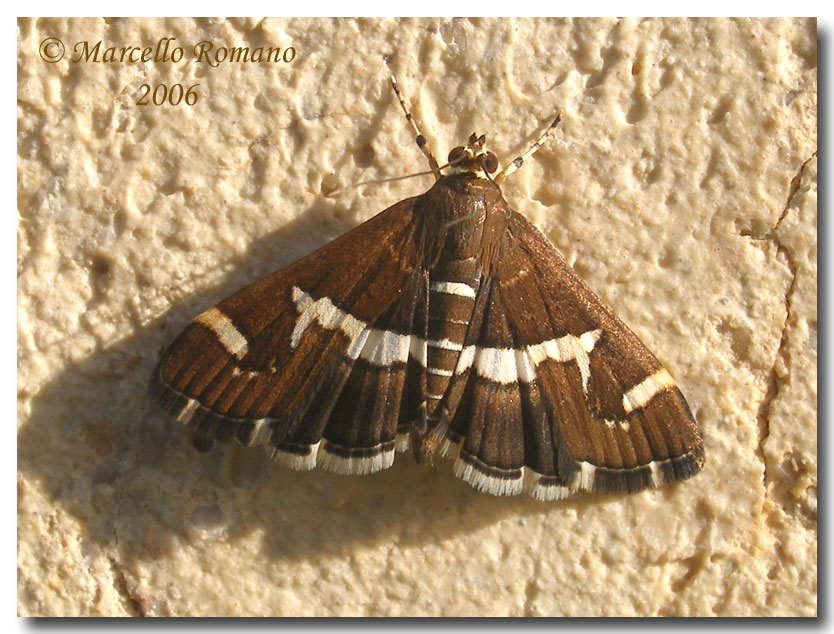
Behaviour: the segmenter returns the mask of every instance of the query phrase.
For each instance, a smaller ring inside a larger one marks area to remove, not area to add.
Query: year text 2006
[[[195,84],[187,88],[178,83],[171,86],[164,84],[157,84],[153,86],[149,84],[141,84],[139,92],[139,97],[136,102],[137,105],[152,105],[161,106],[167,104],[174,106],[184,103],[189,106],[195,105],[198,100],[199,95],[196,89],[200,84]]]

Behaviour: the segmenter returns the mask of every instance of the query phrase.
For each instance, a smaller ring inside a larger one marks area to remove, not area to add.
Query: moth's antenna
[[[416,173],[400,176],[381,179],[375,179],[356,183],[340,188],[334,190],[326,194],[327,197],[334,197],[350,189],[366,185],[378,184],[392,182],[416,177],[420,176],[433,174],[432,170]]]
[[[406,118],[411,125],[416,135],[416,143],[428,160],[431,170],[434,175],[436,180],[440,179],[442,175],[437,161],[428,147],[426,139],[420,130],[406,104],[404,99],[399,90],[395,76],[392,74],[391,79],[392,86],[395,93],[405,114]]]
[[[508,176],[519,169],[527,159],[539,149],[544,142],[551,134],[561,119],[561,113],[559,113],[549,127],[543,132],[535,143],[525,152],[521,156],[517,157],[510,163],[498,174],[494,177],[493,181],[496,185],[500,185]]]

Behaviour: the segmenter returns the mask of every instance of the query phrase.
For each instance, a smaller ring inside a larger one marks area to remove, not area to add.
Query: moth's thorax
[[[437,234],[437,246],[442,250],[438,255],[440,259],[466,259],[480,256],[484,247],[484,231],[489,214],[504,208],[500,190],[492,181],[467,172],[442,177],[424,197],[424,211],[429,230]]]
[[[437,181],[432,189],[437,189],[442,188],[464,196],[491,196],[500,197],[500,189],[495,183],[488,179],[469,172],[462,173],[454,173],[443,177]]]

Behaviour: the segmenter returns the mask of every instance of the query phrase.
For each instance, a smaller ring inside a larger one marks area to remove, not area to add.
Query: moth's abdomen
[[[479,284],[479,278],[473,276],[451,275],[446,271],[437,271],[430,275],[428,316],[427,367],[427,412],[430,420],[436,420],[439,414],[438,406],[443,397],[455,370],[458,359],[463,349],[467,328],[472,316]]]

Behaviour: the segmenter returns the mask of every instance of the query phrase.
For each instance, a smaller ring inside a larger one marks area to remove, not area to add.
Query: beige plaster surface
[[[547,20],[19,19],[18,32],[18,608],[20,615],[810,615],[816,614],[816,191],[817,48],[815,20]],[[393,71],[439,157],[476,129],[505,163],[528,146],[559,109],[564,119],[552,140],[502,188],[509,203],[543,230],[587,282],[632,327],[675,376],[704,432],[707,461],[704,472],[686,483],[629,496],[586,495],[559,503],[487,496],[455,479],[447,460],[425,469],[403,454],[382,474],[351,477],[280,469],[259,450],[220,446],[205,456],[194,451],[184,430],[149,402],[144,391],[157,356],[191,317],[232,292],[332,239],[400,199],[428,189],[430,176],[333,192],[338,187],[427,169],[387,82]],[[47,37],[105,47],[150,46],[169,36],[186,50],[183,61],[44,63],[38,46]],[[289,64],[226,63],[213,67],[193,61],[191,47],[204,40],[218,46],[293,46],[297,57]],[[198,85],[195,105],[137,106],[144,85]]]

